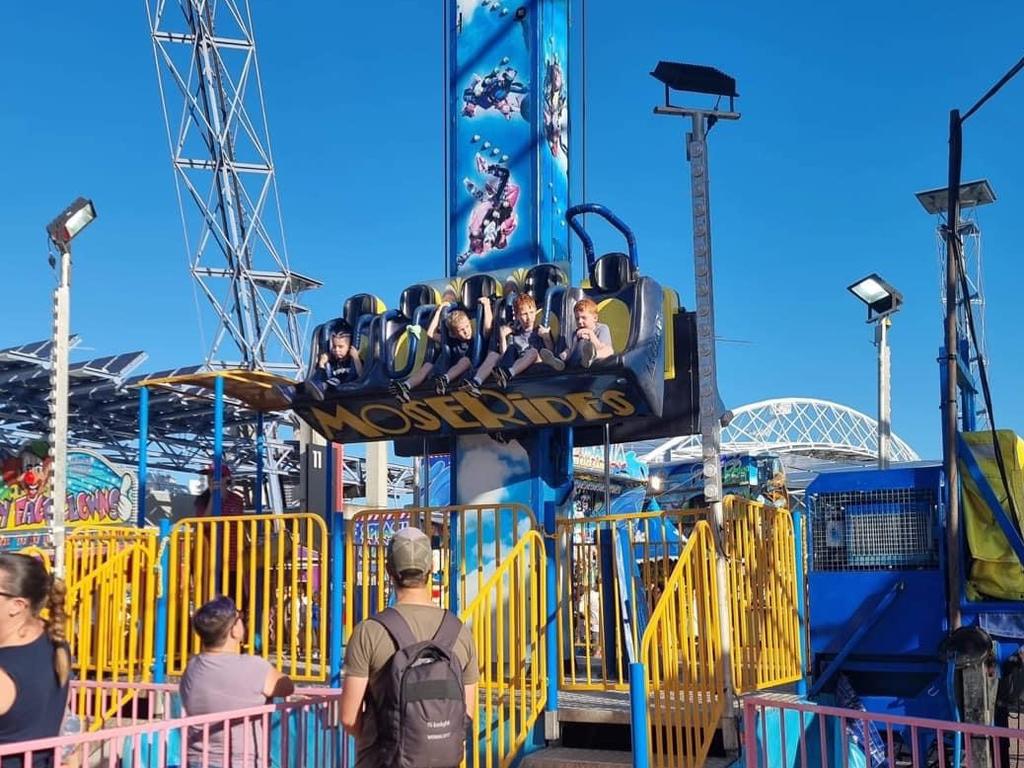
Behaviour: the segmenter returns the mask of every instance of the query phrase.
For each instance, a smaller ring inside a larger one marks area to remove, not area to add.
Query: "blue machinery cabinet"
[[[807,490],[807,546],[809,637],[813,693],[832,692],[841,674],[846,677],[866,708],[875,711],[950,719],[952,713],[945,683],[946,665],[939,650],[946,633],[946,590],[944,570],[942,471],[938,464],[885,470],[863,469],[822,473]]]

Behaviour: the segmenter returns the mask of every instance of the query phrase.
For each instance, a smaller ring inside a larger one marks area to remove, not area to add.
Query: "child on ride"
[[[447,394],[452,381],[456,381],[468,372],[472,364],[470,356],[473,334],[472,322],[466,312],[459,309],[451,310],[446,319],[447,337],[432,362],[425,362],[405,380],[394,380],[390,386],[390,391],[399,403],[410,402],[411,391],[421,385],[435,368],[444,367],[444,372],[434,378],[435,390],[439,395]],[[477,300],[483,308],[483,325],[482,332],[485,336],[490,333],[492,324],[492,310],[490,297],[482,297]],[[437,308],[427,330],[427,337],[436,342],[440,341],[439,327],[441,314],[446,304],[442,304]]]
[[[598,322],[598,306],[592,299],[586,297],[577,301],[573,309],[577,327],[571,343],[558,356],[548,349],[541,349],[539,353],[543,362],[558,371],[563,370],[566,366],[588,368],[597,360],[605,359],[614,353],[609,327],[605,324]]]
[[[362,373],[362,364],[356,349],[352,347],[352,336],[350,331],[346,329],[331,333],[329,351],[321,353],[318,359],[315,379],[321,386],[335,388],[343,384],[357,380]],[[316,387],[315,391],[322,399],[323,393]]]
[[[499,331],[499,349],[491,350],[472,378],[466,380],[460,388],[477,398],[481,393],[481,387],[493,371],[496,382],[501,389],[506,389],[512,378],[523,372],[539,359],[539,350],[552,348],[551,332],[547,327],[535,325],[537,309],[534,299],[530,295],[522,294],[516,298],[514,306],[515,320],[511,326],[500,326]]]

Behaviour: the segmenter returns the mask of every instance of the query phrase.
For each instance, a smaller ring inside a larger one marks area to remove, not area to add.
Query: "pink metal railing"
[[[899,766],[909,768],[981,768],[986,754],[993,768],[1013,768],[1024,763],[1024,732],[1015,728],[1003,728],[905,716],[899,716],[819,705],[779,696],[747,696],[743,700],[743,751],[745,768],[853,768],[857,766],[895,768]]]
[[[81,682],[72,686],[100,694],[80,697],[86,709],[74,712],[84,720],[101,715],[105,719],[101,730],[15,744],[0,745],[0,763],[26,768],[35,765],[102,768],[160,768],[175,766],[253,768],[303,768],[307,766],[348,766],[348,741],[340,725],[340,689],[302,688],[287,702],[201,716],[182,716],[174,685]],[[220,749],[211,748],[211,734],[224,737]],[[72,706],[79,697],[71,696]]]

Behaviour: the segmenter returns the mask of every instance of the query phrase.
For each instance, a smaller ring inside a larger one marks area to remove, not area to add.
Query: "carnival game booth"
[[[294,410],[324,436],[336,442],[397,440],[396,449],[402,455],[422,455],[426,439],[431,453],[446,452],[454,435],[501,432],[506,437],[547,427],[573,427],[576,446],[652,438],[696,431],[697,394],[695,388],[696,349],[693,316],[680,307],[677,292],[640,273],[635,236],[621,220],[600,205],[572,207],[565,216],[584,246],[588,275],[578,286],[571,285],[566,264],[543,263],[527,269],[475,274],[463,278],[413,284],[401,292],[396,309],[387,310],[384,301],[370,294],[357,294],[344,301],[342,315],[318,327],[313,333],[310,374],[307,380],[284,390]],[[614,354],[585,368],[568,367],[559,372],[539,361],[502,388],[487,380],[478,398],[454,385],[448,393],[438,394],[431,383],[412,391],[410,402],[398,403],[389,390],[393,382],[411,375],[449,341],[446,317],[457,309],[469,315],[473,328],[468,354],[475,370],[495,346],[494,337],[485,334],[485,311],[480,299],[491,302],[494,329],[511,322],[516,297],[529,294],[538,308],[537,324],[549,326],[556,352],[568,346],[576,331],[573,307],[585,297],[598,305],[599,322],[609,326]],[[363,366],[355,380],[328,384],[316,365],[330,352],[331,335],[342,331],[349,335]],[[587,212],[598,215],[623,234],[628,250],[595,256],[593,241],[578,219]],[[430,339],[425,328],[440,306],[439,340]]]

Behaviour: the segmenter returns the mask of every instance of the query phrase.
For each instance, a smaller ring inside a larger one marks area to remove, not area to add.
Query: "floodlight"
[[[898,311],[903,303],[902,294],[884,280],[875,272],[848,286],[848,290],[868,306],[868,322],[874,322]]]
[[[80,196],[47,226],[47,231],[51,239],[56,245],[66,247],[70,241],[95,219],[97,215],[92,201]]]
[[[683,91],[723,96],[734,98],[738,97],[735,79],[713,67],[673,62],[660,61],[650,74],[664,84],[667,88],[678,91]]]
[[[975,207],[995,202],[996,196],[988,180],[982,179],[959,185],[961,207]],[[916,193],[915,196],[927,213],[934,215],[947,213],[949,203],[948,186]]]

